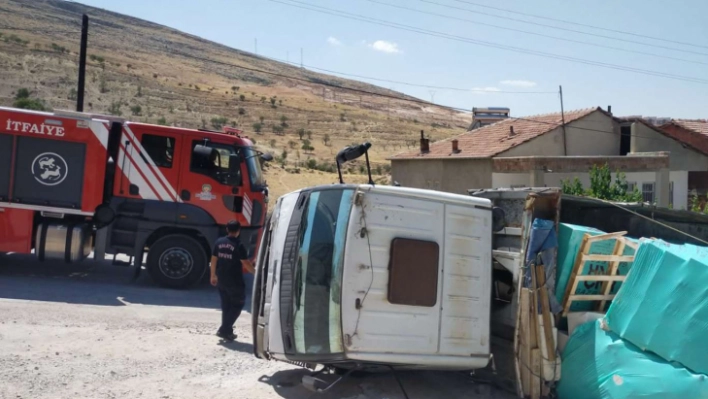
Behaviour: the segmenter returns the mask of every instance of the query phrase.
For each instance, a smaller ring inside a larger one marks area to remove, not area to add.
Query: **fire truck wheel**
[[[153,279],[162,286],[173,288],[186,288],[195,283],[205,274],[208,262],[204,249],[197,241],[190,237],[182,235],[170,235],[159,239],[150,247],[147,260],[147,269]]]

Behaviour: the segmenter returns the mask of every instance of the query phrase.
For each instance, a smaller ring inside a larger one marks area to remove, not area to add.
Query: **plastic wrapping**
[[[694,373],[685,368],[671,364],[658,356],[641,350],[612,332],[606,332],[601,329],[601,320],[581,325],[571,337],[563,354],[562,375],[557,388],[559,399],[610,399],[631,398],[654,399],[700,399],[708,397],[708,376]]]
[[[695,372],[708,374],[708,248],[689,245],[674,245],[658,240],[643,240],[637,251],[633,268],[609,309],[606,318],[609,329],[644,350],[654,352],[666,360],[677,362]]]
[[[558,262],[555,294],[558,302],[562,303],[563,299],[583,238],[586,233],[592,236],[604,234],[601,230],[583,226],[561,223],[559,227],[558,250]],[[580,275],[606,275],[609,267],[609,262],[591,261],[585,263]],[[613,253],[616,241],[612,239],[596,242],[591,244],[589,253],[609,255]],[[602,282],[586,281],[580,283],[575,293],[585,295],[601,294]],[[578,301],[571,305],[571,312],[594,310],[595,303],[590,301]],[[617,275],[626,275],[631,267],[630,263],[623,262],[619,264]],[[622,284],[618,282],[613,284],[611,293],[616,294]],[[628,246],[624,250],[623,255],[634,255],[634,249]]]
[[[540,260],[544,266],[545,278],[545,287],[548,291],[551,313],[558,313],[563,309],[555,297],[556,269],[556,265],[558,241],[554,221],[537,218],[533,221],[527,250],[526,263],[527,267],[531,265],[540,254]],[[530,287],[531,283],[531,274],[525,273],[524,287]],[[541,309],[540,304],[538,309]]]

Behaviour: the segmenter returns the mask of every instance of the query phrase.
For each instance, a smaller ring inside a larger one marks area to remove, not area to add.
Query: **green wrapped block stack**
[[[585,233],[595,236],[606,233],[590,227],[561,223],[559,229],[558,262],[556,280],[556,298],[559,303],[563,303],[564,295]],[[580,275],[606,275],[609,267],[609,262],[586,261]],[[609,255],[613,253],[616,241],[612,239],[591,244],[589,253]],[[601,294],[601,282],[579,282],[576,294],[587,295]],[[574,302],[570,308],[570,312],[587,311],[593,310],[594,302],[585,301],[583,302]],[[630,263],[622,262],[618,268],[618,275],[627,275],[631,266]],[[628,246],[624,250],[623,255],[634,255],[634,249]],[[622,284],[618,282],[613,285],[611,293],[616,294]]]
[[[606,321],[610,330],[640,348],[657,354],[668,361],[678,363],[697,373],[708,374],[708,248],[689,245],[674,245],[658,240],[644,240],[638,248],[633,267],[623,285],[606,314]]]
[[[563,354],[561,378],[558,385],[557,392],[560,399],[607,399],[630,398],[655,399],[679,399],[708,398],[708,376],[695,373],[680,365],[672,364],[657,355],[644,351],[613,333],[601,330],[602,320],[584,324],[577,329],[570,339]]]

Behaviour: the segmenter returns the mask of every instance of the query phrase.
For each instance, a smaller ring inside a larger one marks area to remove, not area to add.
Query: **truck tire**
[[[208,264],[207,256],[201,244],[191,237],[183,235],[170,235],[161,238],[150,246],[147,259],[147,269],[153,280],[162,286],[170,288],[186,288],[198,282],[205,274]]]

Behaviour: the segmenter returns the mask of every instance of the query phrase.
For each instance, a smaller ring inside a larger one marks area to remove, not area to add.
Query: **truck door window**
[[[158,167],[171,168],[173,163],[173,158],[175,146],[175,139],[171,137],[146,134],[143,133],[141,143],[148,156],[149,156]]]
[[[301,221],[300,241],[297,264],[295,271],[294,314],[294,323],[295,351],[300,354],[334,354],[343,352],[341,322],[341,287],[343,256],[346,233],[352,201],[353,190],[324,190],[312,193]]]
[[[219,153],[208,160],[199,157],[195,157],[193,151],[192,154],[190,168],[192,172],[209,176],[219,181],[219,176],[223,176],[229,172],[229,168],[230,156],[237,153],[235,148],[231,146],[215,143],[208,143],[208,146],[215,149]],[[192,144],[192,150],[198,145],[205,143],[203,141],[195,140]]]

